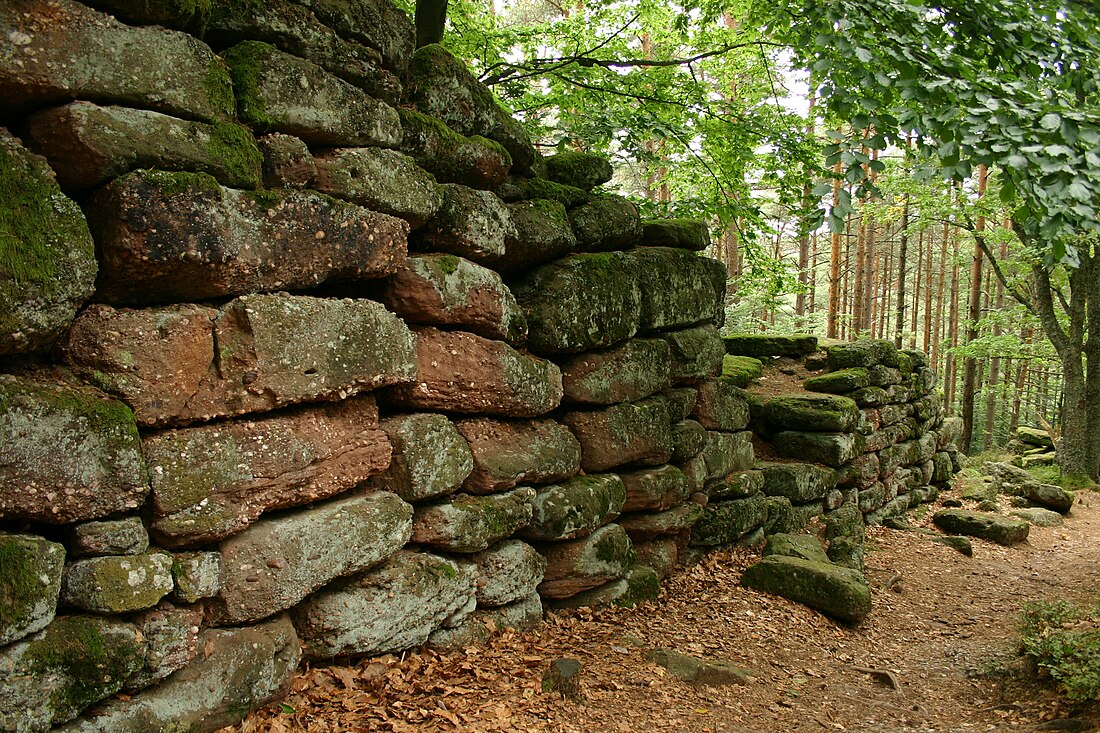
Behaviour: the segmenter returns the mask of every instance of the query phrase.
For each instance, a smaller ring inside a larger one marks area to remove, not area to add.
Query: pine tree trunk
[[[838,338],[838,319],[840,308],[841,258],[842,237],[840,231],[833,231],[831,237],[831,246],[828,307],[827,316],[827,337],[832,338]],[[841,169],[841,164],[838,160],[834,167],[834,175],[838,177],[834,180],[833,193],[833,206],[836,207],[839,203],[839,197],[841,186],[839,176]]]
[[[907,261],[909,213],[910,201],[910,195],[905,193],[903,201],[897,270],[898,276],[898,293],[897,298],[893,340],[896,348],[902,348],[902,343],[906,306],[906,269]]]
[[[961,402],[961,415],[963,422],[963,432],[959,447],[964,453],[971,454],[974,428],[974,403],[977,378],[977,360],[972,356],[967,356],[964,365],[964,381]],[[978,338],[981,309],[983,252],[976,242],[972,258],[970,301],[969,300],[967,335],[966,344],[970,345]],[[978,198],[984,196],[987,183],[987,169],[983,164],[978,170]],[[975,237],[983,236],[985,225],[985,217],[978,217],[975,228]]]

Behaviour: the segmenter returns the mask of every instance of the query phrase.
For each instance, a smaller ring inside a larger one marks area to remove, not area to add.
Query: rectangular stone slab
[[[71,0],[6,0],[0,4],[0,95],[10,113],[43,106],[51,102],[78,98],[148,108],[188,118],[210,121],[231,119],[235,100],[227,71],[208,46],[186,34],[157,27],[131,27]]]
[[[267,410],[304,401],[336,400],[385,385],[410,381],[415,375],[414,335],[399,319],[376,302],[362,299],[326,299],[281,294],[244,296],[228,303],[221,310],[191,304],[133,311],[96,304],[85,311],[70,330],[66,350],[69,363],[78,374],[124,399],[135,411],[139,423],[145,426],[181,425],[214,418]]]
[[[90,226],[102,256],[96,295],[105,302],[128,304],[187,301],[265,291],[307,289],[328,281],[380,278],[394,273],[406,256],[409,226],[405,221],[309,191],[281,191],[245,192],[221,187],[214,178],[204,174],[137,171],[120,178],[96,192],[89,201]]]
[[[380,427],[373,397],[367,395],[330,405],[296,410],[253,421],[241,421],[159,433],[145,438],[143,448],[151,467],[153,530],[162,544],[174,548],[203,546],[241,531],[268,510],[308,503],[351,489],[363,480],[388,468],[392,445]]]

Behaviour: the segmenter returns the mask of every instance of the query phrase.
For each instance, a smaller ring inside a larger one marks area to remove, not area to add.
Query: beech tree
[[[1097,481],[1100,470],[1100,228],[1100,12],[1093,3],[1080,0],[1040,0],[1028,3],[994,0],[769,0],[758,5],[757,14],[777,39],[782,39],[818,82],[818,103],[849,124],[855,134],[832,133],[834,142],[826,150],[828,163],[841,163],[841,176],[863,192],[874,187],[868,173],[876,168],[866,150],[901,146],[906,136],[913,133],[919,161],[915,174],[961,180],[969,178],[979,165],[988,166],[996,178],[1001,201],[1012,205],[1011,227],[1021,243],[1026,267],[1014,278],[973,221],[964,221],[1007,292],[1034,314],[1059,357],[1064,374],[1065,401],[1061,422],[1060,465],[1064,478]],[[829,213],[834,230],[842,226],[846,202],[842,200]]]

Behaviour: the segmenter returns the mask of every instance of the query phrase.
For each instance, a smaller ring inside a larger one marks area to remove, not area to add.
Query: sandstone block
[[[667,462],[672,456],[672,437],[667,404],[663,398],[655,397],[631,403],[623,403],[601,410],[586,412],[569,412],[562,416],[562,421],[571,428],[581,445],[582,453],[581,464],[585,471],[594,472],[629,463],[655,465]]]
[[[227,120],[233,113],[233,93],[227,72],[207,45],[186,34],[157,27],[131,27],[71,0],[11,0],[0,7],[0,95],[18,112],[61,100],[92,99],[150,109],[208,122]]]
[[[777,533],[768,536],[763,552],[764,556],[776,555],[800,558],[804,560],[828,564],[829,560],[825,550],[816,536],[805,534]]]
[[[197,645],[201,651],[190,664],[159,684],[127,698],[115,698],[94,709],[94,713],[56,730],[63,733],[144,733],[155,730],[210,731],[239,723],[249,711],[281,698],[288,690],[301,655],[299,643],[290,620],[283,616],[265,623],[236,629],[207,629],[200,634]]]
[[[500,607],[528,598],[534,593],[544,577],[547,561],[535,548],[518,540],[505,540],[469,558],[477,565],[476,599],[480,607]]]
[[[642,221],[642,243],[646,246],[658,246],[680,248],[695,251],[701,251],[711,244],[710,230],[706,221],[694,219],[658,219]]]
[[[706,468],[705,474],[705,484],[709,487],[713,482],[723,480],[731,473],[744,471],[753,467],[754,461],[754,450],[752,444],[752,432],[746,431],[731,433],[708,431],[706,443],[698,458],[702,460]]]
[[[763,372],[763,364],[760,360],[753,357],[731,355],[727,354],[723,359],[720,379],[738,387],[747,388],[753,381],[761,376]]]
[[[715,380],[705,380],[698,388],[698,397],[690,416],[709,430],[730,431],[742,431],[748,426],[750,414],[748,397],[742,389],[723,379]]]
[[[457,421],[457,428],[470,445],[474,460],[474,470],[464,483],[464,490],[474,494],[483,494],[512,488],[522,483],[539,484],[563,480],[575,475],[580,471],[581,450],[579,442],[566,427],[552,420],[512,421],[487,418],[473,418]]]
[[[771,555],[747,569],[742,576],[741,583],[746,587],[772,593],[809,606],[841,620],[856,624],[863,620],[871,609],[871,596],[870,589],[863,576],[858,571],[830,564],[800,558]]]
[[[102,106],[80,101],[35,113],[27,120],[27,135],[30,144],[50,161],[61,185],[67,189],[88,189],[139,168],[209,173],[223,185],[234,188],[255,189],[260,183],[262,157],[248,129],[238,125],[223,123],[210,124],[182,119],[156,112],[116,106]]]
[[[882,340],[869,340],[850,343],[830,345],[826,349],[828,356],[828,362],[830,369],[836,370],[853,367],[869,367],[876,364],[882,364],[889,367],[898,367],[897,350],[893,342]]]
[[[838,467],[851,461],[861,454],[862,441],[858,440],[856,435],[849,433],[826,433],[791,431],[783,431],[773,436],[773,443],[779,455],[783,457]]]
[[[430,173],[441,183],[454,183],[478,189],[492,189],[502,184],[506,179],[511,167],[511,155],[498,143],[478,135],[467,137],[456,132],[439,120],[412,110],[400,108],[399,113],[404,133],[400,149],[416,160],[417,164]]]
[[[689,326],[713,320],[718,310],[720,300],[725,294],[724,277],[720,291],[716,286],[711,270],[700,256],[689,250],[658,247],[646,247],[633,250],[628,254],[634,259],[642,295],[639,330],[644,331],[664,330]]]
[[[409,323],[455,327],[489,338],[502,340],[514,345],[524,342],[527,335],[526,317],[509,289],[497,273],[463,258],[448,254],[410,256],[387,282],[380,300]]]
[[[679,539],[664,537],[659,538],[638,542],[633,542],[634,546],[637,564],[652,569],[657,575],[659,579],[664,579],[670,576],[677,566],[679,559]]]
[[[567,399],[580,403],[607,405],[645,398],[670,386],[670,348],[662,339],[631,339],[605,350],[569,357],[561,363],[564,393]]]
[[[76,556],[131,555],[145,553],[149,546],[149,535],[141,518],[135,516],[122,519],[91,522],[83,523],[72,528],[71,551]]]
[[[552,181],[587,191],[612,179],[613,171],[610,161],[606,156],[578,151],[564,151],[546,159],[547,177]]]
[[[1023,519],[960,509],[942,509],[933,514],[933,522],[945,532],[976,537],[995,542],[1001,545],[1008,546],[1025,541],[1029,533],[1029,523]]]
[[[672,424],[673,450],[671,460],[676,463],[682,463],[699,455],[706,446],[707,438],[707,431],[702,425],[693,420],[685,420]]]
[[[632,202],[620,196],[614,195],[605,195],[593,198],[588,202],[572,210],[569,215],[569,221],[576,238],[576,249],[580,252],[598,252],[629,249],[636,245],[641,234],[641,224],[637,208]]]
[[[808,391],[841,394],[847,393],[871,386],[871,375],[866,367],[851,367],[809,378],[804,382],[804,386]]]
[[[829,395],[786,395],[771,398],[762,406],[760,418],[770,429],[828,432],[852,432],[859,422],[860,412],[855,402],[845,397]]]
[[[462,495],[442,502],[417,508],[413,520],[412,541],[445,550],[462,553],[479,552],[525,527],[532,521],[535,491],[527,486],[503,493],[480,496]]]
[[[64,616],[56,619],[41,632],[0,650],[0,729],[22,733],[44,731],[73,719],[88,706],[119,691],[128,677],[141,668],[145,646],[136,627],[128,623],[88,616]]]
[[[574,539],[589,534],[618,516],[625,501],[625,487],[621,479],[615,474],[598,474],[573,478],[559,484],[540,488],[535,499],[532,523],[521,533],[524,537],[536,540],[559,540]]]
[[[199,600],[217,595],[221,584],[221,555],[217,552],[200,552],[181,552],[173,555],[172,571],[175,582],[174,598],[184,603],[194,603]]]
[[[290,0],[268,0],[258,5],[245,0],[220,0],[211,4],[209,20],[202,37],[208,43],[218,48],[223,48],[244,39],[266,42],[300,58],[308,59],[328,72],[361,89],[374,98],[396,105],[400,99],[402,87],[396,75],[382,66],[382,58],[378,51],[355,40],[345,39],[320,22],[310,10]]]
[[[92,295],[97,269],[94,247],[84,216],[77,204],[62,194],[49,167],[42,158],[32,154],[4,129],[0,127],[0,220],[4,221],[4,234],[0,245],[0,355],[29,351],[50,343],[72,322],[78,308]],[[0,31],[4,12],[0,8]]]
[[[515,237],[506,239],[504,257],[490,264],[504,274],[512,274],[529,269],[569,254],[576,247],[576,241],[563,205],[559,202],[545,199],[538,199],[507,204],[515,229]]]
[[[199,38],[209,19],[211,8],[209,3],[199,2],[195,3],[181,2],[149,3],[142,0],[93,0],[86,5],[110,13],[132,25],[157,25],[190,33]]]
[[[636,265],[627,253],[605,253],[572,255],[543,266],[521,278],[513,287],[514,294],[527,315],[529,330],[528,345],[535,353],[563,353],[594,350],[631,337],[637,333],[641,299]]]
[[[509,628],[518,630],[532,628],[543,621],[543,608],[541,599],[536,591],[522,599],[502,606],[477,610],[459,626],[452,628],[441,628],[431,634],[428,645],[435,649],[449,650],[462,649],[470,646],[483,644],[492,636],[493,632]]]
[[[162,544],[169,547],[192,547],[220,540],[243,530],[267,510],[307,504],[345,491],[390,466],[391,445],[386,433],[379,429],[374,397],[369,396],[252,420],[161,432],[144,439],[143,448],[151,469],[153,530]]]
[[[586,607],[595,608],[603,606],[614,605],[626,608],[633,608],[640,602],[657,599],[660,589],[660,581],[655,571],[648,567],[636,565],[628,570],[623,578],[606,583],[596,588],[582,592],[565,599],[547,599],[550,608],[575,608]]]
[[[763,491],[770,496],[783,496],[796,503],[803,503],[824,499],[828,492],[836,487],[837,473],[831,469],[810,464],[765,462],[759,465],[765,476]]]
[[[733,544],[740,538],[763,525],[768,518],[768,503],[764,494],[757,494],[747,498],[711,502],[704,508],[702,517],[692,528],[690,545],[709,547]]]
[[[54,524],[81,522],[140,507],[150,489],[134,416],[128,407],[94,390],[31,381],[0,376],[0,519],[29,519]]]
[[[787,336],[774,336],[766,334],[734,334],[724,338],[726,349],[729,354],[758,358],[778,356],[799,357],[811,354],[817,350],[818,346],[817,338],[811,335],[799,334]]]
[[[622,577],[634,562],[634,554],[630,538],[620,525],[609,524],[580,539],[564,542],[549,543],[542,548],[547,562],[544,581],[537,587],[541,597],[559,599],[569,597]]]
[[[704,506],[690,501],[673,508],[659,512],[639,512],[622,515],[618,520],[632,540],[644,541],[663,536],[678,536],[688,530],[701,519],[704,513]]]
[[[401,140],[402,132],[398,114],[393,107],[366,94],[356,87],[330,74],[316,64],[281,51],[269,44],[257,41],[244,41],[223,52],[222,56],[229,67],[237,100],[237,111],[241,120],[259,132],[280,132],[296,136],[314,146],[368,146],[395,147]]]
[[[383,421],[381,426],[393,447],[393,455],[389,468],[371,482],[374,486],[395,493],[403,499],[411,502],[450,493],[462,485],[474,467],[473,457],[466,441],[446,416],[430,413],[420,413],[390,417]]]
[[[655,337],[668,341],[672,357],[671,372],[674,383],[695,383],[722,373],[725,353],[725,346],[716,326],[712,325],[706,325],[693,328],[659,334]]]
[[[168,604],[163,604],[155,609],[142,613],[133,619],[145,642],[144,665],[126,680],[125,690],[137,690],[159,681],[189,664],[199,652],[197,644],[203,616],[201,607],[176,608]]]
[[[659,467],[632,471],[624,471],[619,474],[626,488],[626,500],[622,508],[624,512],[644,510],[665,510],[677,505],[686,500],[691,492],[692,486],[682,471],[672,464]]]
[[[361,148],[339,148],[326,151],[313,157],[317,172],[313,184],[317,190],[366,208],[403,219],[414,229],[433,218],[443,203],[443,191],[431,174],[418,167],[412,158],[393,150],[365,147]]]
[[[222,188],[207,174],[140,171],[126,175],[94,193],[90,206],[90,224],[103,257],[97,293],[104,300],[115,303],[202,299],[267,290],[304,289],[329,281],[383,277],[393,273],[405,256],[408,227],[405,221],[307,191],[270,191],[251,193]]]
[[[553,182],[544,178],[529,178],[514,175],[508,177],[504,183],[496,188],[495,192],[504,200],[510,202],[533,199],[549,199],[560,203],[570,210],[585,203],[591,198],[590,194],[578,188]]]
[[[456,184],[444,184],[443,188],[443,201],[434,218],[418,231],[414,243],[419,250],[451,253],[490,267],[504,258],[508,242],[516,239],[518,231],[506,204],[489,191],[479,190]]]
[[[379,568],[339,583],[314,595],[293,611],[295,625],[304,642],[307,656],[324,659],[351,654],[372,655],[402,651],[425,643],[432,632],[441,627],[450,616],[467,605],[474,595],[475,578],[452,560],[435,555],[404,550],[396,553]]]
[[[412,383],[391,388],[388,394],[389,402],[403,407],[442,410],[464,413],[484,413],[516,417],[532,417],[546,413],[558,406],[562,397],[561,373],[557,366],[547,360],[520,353],[504,342],[491,340],[469,333],[443,331],[432,328],[417,329],[417,373]]]
[[[241,624],[264,618],[288,608],[335,578],[362,571],[379,563],[405,544],[411,536],[412,507],[389,492],[377,492],[333,501],[290,515],[261,519],[243,532],[221,543],[223,578],[221,590],[210,606],[211,620],[216,625]]]
[[[65,569],[61,593],[62,601],[79,609],[104,614],[124,613],[151,608],[173,589],[174,583],[171,571],[172,556],[164,552],[154,551],[139,555],[96,557],[71,562]]]
[[[688,385],[686,386],[674,387],[664,390],[660,394],[666,401],[669,407],[670,420],[676,423],[688,419],[694,409],[699,396],[697,387]]]
[[[511,156],[516,173],[528,174],[538,155],[522,125],[500,106],[486,87],[478,82],[464,63],[436,43],[418,48],[409,63],[408,99],[414,103],[419,111],[439,119],[459,133],[465,135],[483,135],[501,144]]]
[[[0,647],[43,629],[54,619],[61,583],[65,559],[65,547],[34,535],[0,533],[0,639]]]
[[[266,188],[294,188],[298,189],[308,187],[314,180],[317,174],[316,163],[307,145],[297,137],[280,133],[271,133],[258,139],[257,143],[263,156],[262,172],[263,176],[263,183]]]
[[[396,74],[403,75],[415,47],[415,33],[413,24],[404,11],[386,0],[300,0],[300,4],[309,8],[320,21],[343,37],[355,40],[379,52],[386,68],[393,69]]]
[[[763,490],[766,480],[764,472],[759,470],[745,470],[729,474],[723,479],[713,483],[707,488],[707,494],[712,499],[727,498],[744,498],[754,495]]]

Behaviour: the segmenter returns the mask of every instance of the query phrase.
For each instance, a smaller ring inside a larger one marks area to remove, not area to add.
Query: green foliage
[[[1064,600],[1052,602],[1034,602],[1025,608],[1021,631],[1021,650],[1042,671],[1051,676],[1071,701],[1084,702],[1100,699],[1100,606],[1085,610]]]
[[[1001,201],[1017,203],[1013,216],[1023,238],[1042,243],[1049,260],[1075,262],[1074,238],[1083,233],[1100,231],[1097,203],[1100,199],[1100,111],[1096,102],[1100,81],[1100,27],[1093,5],[1072,0],[1041,0],[1031,3],[991,0],[978,6],[963,0],[855,0],[841,4],[804,0],[769,0],[756,6],[776,36],[786,42],[819,83],[818,91],[830,113],[850,124],[850,132],[830,132],[833,142],[826,148],[827,164],[841,163],[845,180],[858,186],[857,195],[869,189],[870,158],[865,150],[899,146],[913,132],[923,175],[962,181],[980,164],[998,167]]]

